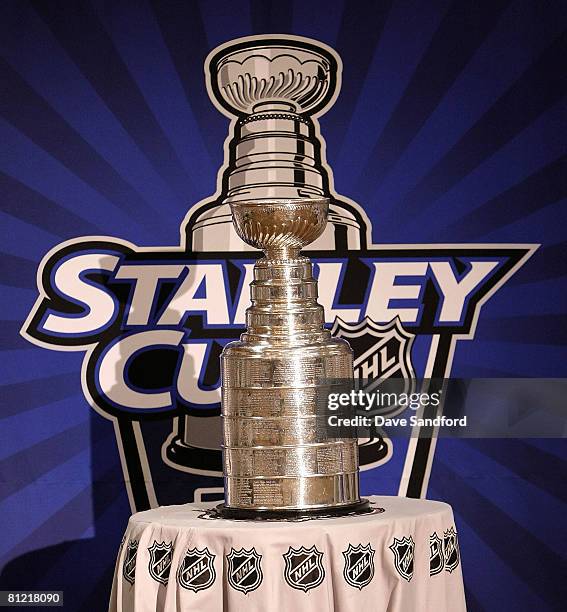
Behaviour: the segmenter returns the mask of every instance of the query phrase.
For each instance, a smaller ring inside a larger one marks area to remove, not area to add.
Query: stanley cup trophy
[[[323,307],[317,303],[317,281],[313,278],[311,261],[300,255],[300,250],[318,238],[326,230],[328,199],[269,199],[230,202],[234,224],[239,236],[248,244],[264,251],[264,257],[255,263],[251,294],[252,305],[246,312],[247,329],[240,340],[226,345],[221,356],[222,386],[223,462],[225,481],[225,498],[224,515],[231,517],[260,517],[317,513],[337,513],[365,510],[367,503],[359,498],[357,438],[328,439],[317,420],[324,419],[320,407],[335,385],[353,377],[352,350],[346,341],[332,337],[324,327]]]
[[[368,504],[359,497],[358,450],[356,438],[329,438],[320,422],[324,417],[321,407],[333,386],[353,378],[353,353],[346,341],[334,338],[326,328],[323,307],[317,303],[317,286],[309,259],[299,254],[302,248],[317,243],[321,249],[337,243],[336,228],[344,241],[359,239],[360,223],[348,207],[329,201],[328,177],[321,161],[320,142],[310,115],[324,111],[334,96],[338,73],[336,57],[326,48],[298,40],[280,38],[265,40],[246,40],[221,49],[208,59],[209,88],[218,104],[237,119],[229,146],[228,166],[223,173],[222,196],[190,223],[194,248],[207,251],[208,228],[213,227],[216,240],[223,233],[226,246],[236,243],[264,251],[264,257],[255,263],[250,306],[246,312],[247,329],[239,341],[226,345],[221,356],[222,394],[223,466],[225,485],[225,504],[220,511],[226,516],[259,518],[365,511]]]

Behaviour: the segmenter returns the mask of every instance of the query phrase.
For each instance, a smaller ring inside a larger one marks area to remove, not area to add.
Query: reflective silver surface
[[[247,329],[239,341],[228,344],[221,355],[222,381],[223,456],[226,506],[248,510],[301,510],[347,506],[359,502],[358,477],[358,452],[356,439],[330,439],[322,433],[323,406],[332,380],[353,378],[352,351],[346,341],[332,337],[324,327],[324,311],[317,301],[317,281],[313,278],[311,261],[299,254],[302,248],[318,238],[325,229],[329,200],[322,198],[294,200],[263,200],[230,202],[236,231],[245,242],[264,251],[265,255],[255,265],[251,293],[252,306],[246,312]]]

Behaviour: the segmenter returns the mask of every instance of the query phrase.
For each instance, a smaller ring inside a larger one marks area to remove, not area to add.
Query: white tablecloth
[[[370,498],[374,512],[363,515],[288,522],[247,522],[214,518],[211,512],[216,503],[192,504],[159,508],[133,515],[129,522],[117,560],[109,610],[113,612],[141,612],[193,610],[204,612],[225,610],[250,612],[307,611],[328,612],[411,611],[460,612],[466,610],[458,544],[451,506],[440,502],[378,496]]]

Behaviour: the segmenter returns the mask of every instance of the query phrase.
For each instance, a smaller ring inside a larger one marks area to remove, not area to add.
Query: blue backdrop
[[[115,555],[130,512],[112,425],[88,407],[80,387],[81,353],[44,351],[20,338],[19,331],[37,296],[36,269],[45,252],[63,240],[84,235],[114,235],[141,245],[179,244],[179,224],[190,205],[213,193],[228,122],[212,105],[204,89],[203,62],[207,53],[219,43],[248,34],[291,33],[319,39],[337,50],[345,65],[341,95],[321,122],[337,190],[362,204],[373,222],[375,243],[512,242],[542,243],[535,255],[485,306],[473,341],[459,343],[452,372],[455,377],[562,377],[567,375],[566,255],[567,139],[567,9],[564,1],[495,0],[478,2],[439,0],[203,2],[179,1],[3,1],[0,10],[1,83],[0,154],[2,297],[0,492],[2,588],[63,589],[69,610],[104,610],[107,602]],[[565,574],[567,491],[565,484],[567,446],[563,440],[439,440],[428,495],[451,503],[456,513],[469,610],[564,610],[567,593]]]

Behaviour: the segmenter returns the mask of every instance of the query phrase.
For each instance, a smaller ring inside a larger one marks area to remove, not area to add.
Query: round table
[[[351,516],[293,521],[238,521],[219,518],[214,510],[216,502],[163,507],[138,513],[131,517],[118,555],[109,610],[124,612],[196,610],[200,612],[227,610],[316,612],[411,611],[460,612],[466,610],[458,541],[451,507],[445,503],[396,497],[372,496],[370,513]]]

